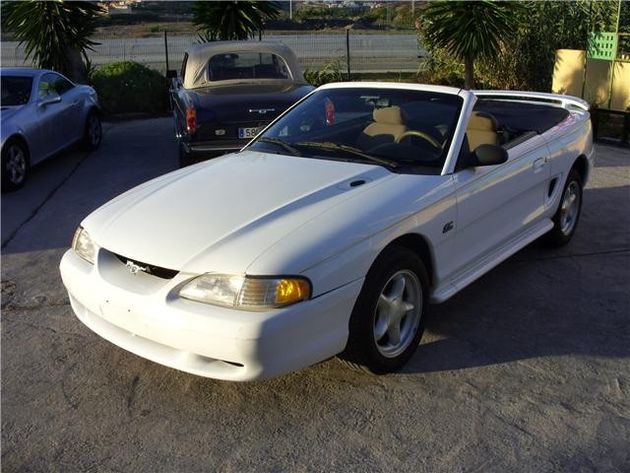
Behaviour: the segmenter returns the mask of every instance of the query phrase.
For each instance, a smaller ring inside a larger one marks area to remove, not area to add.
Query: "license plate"
[[[248,127],[246,128],[240,128],[238,129],[239,133],[239,138],[242,139],[247,139],[255,137],[261,129],[262,128],[254,127]]]

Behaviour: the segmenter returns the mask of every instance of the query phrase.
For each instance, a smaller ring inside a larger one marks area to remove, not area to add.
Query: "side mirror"
[[[498,145],[486,144],[481,144],[473,151],[473,166],[485,166],[502,164],[506,162],[508,158],[508,152],[502,147]]]
[[[53,96],[55,97],[45,98],[39,101],[38,104],[41,107],[46,107],[46,106],[61,102],[61,97],[59,96]]]
[[[167,70],[166,74],[166,78],[169,79],[177,79],[177,71],[175,70]]]

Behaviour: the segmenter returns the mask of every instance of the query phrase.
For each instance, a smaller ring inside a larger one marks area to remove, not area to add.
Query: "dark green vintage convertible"
[[[280,42],[226,41],[195,46],[185,53],[180,71],[169,71],[169,76],[172,80],[170,94],[176,134],[179,142],[180,166],[240,149],[281,113],[314,89],[305,80],[300,66],[294,53],[286,46]]]

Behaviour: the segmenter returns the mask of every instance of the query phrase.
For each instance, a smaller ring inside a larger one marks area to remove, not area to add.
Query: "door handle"
[[[541,170],[545,165],[547,161],[547,158],[543,157],[536,159],[533,163],[533,168],[535,172],[537,172]]]

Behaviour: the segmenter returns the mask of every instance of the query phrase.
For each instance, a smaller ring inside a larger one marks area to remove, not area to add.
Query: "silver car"
[[[94,89],[88,86],[75,84],[59,73],[49,70],[26,68],[1,68],[0,72],[1,88],[1,118],[0,139],[2,166],[2,191],[15,190],[24,184],[30,167],[74,144],[79,142],[87,149],[94,149],[99,146],[102,135],[98,97]]]

